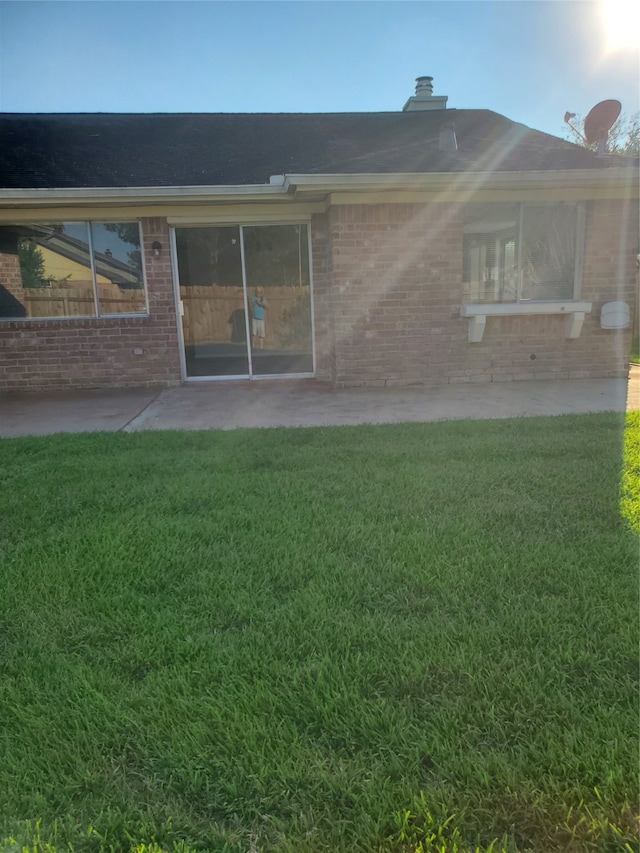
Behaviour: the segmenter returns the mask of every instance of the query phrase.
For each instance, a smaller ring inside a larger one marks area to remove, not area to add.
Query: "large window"
[[[147,313],[147,304],[143,275],[139,224],[135,222],[104,223],[62,222],[56,223],[0,226],[0,319],[95,317]]]
[[[554,205],[494,204],[469,204],[465,210],[463,253],[463,277],[465,303],[500,303],[563,300],[572,300],[577,297],[579,289],[579,251],[582,228],[582,213],[580,205],[564,203]]]

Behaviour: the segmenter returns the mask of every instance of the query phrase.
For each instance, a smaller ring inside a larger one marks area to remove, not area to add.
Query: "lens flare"
[[[599,0],[599,15],[604,41],[605,53],[634,52],[638,53],[640,49],[640,3],[636,0]]]

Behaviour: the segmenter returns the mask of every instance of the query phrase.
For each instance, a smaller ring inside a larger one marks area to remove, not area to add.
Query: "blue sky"
[[[298,112],[400,110],[413,91],[415,76],[432,74],[436,93],[449,95],[449,107],[490,109],[542,130],[562,136],[565,110],[584,114],[600,99],[618,98],[626,114],[640,110],[638,43],[640,2],[625,0],[441,0],[437,2],[386,0],[252,2],[97,0],[30,2],[0,2],[0,112]]]

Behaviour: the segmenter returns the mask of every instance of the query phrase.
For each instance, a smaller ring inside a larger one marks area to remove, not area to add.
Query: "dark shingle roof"
[[[197,186],[265,184],[273,174],[320,174],[546,170],[601,168],[622,158],[598,158],[578,146],[514,122],[489,110],[451,110],[426,112],[310,114],[5,114],[0,117],[0,187],[9,189],[36,188]],[[454,123],[459,151],[450,153],[441,152],[438,142],[442,126]]]

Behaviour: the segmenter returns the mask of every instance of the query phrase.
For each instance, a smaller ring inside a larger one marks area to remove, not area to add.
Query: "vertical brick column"
[[[154,355],[155,361],[163,364],[167,381],[180,379],[180,361],[177,323],[181,320],[177,317],[171,258],[171,253],[169,229],[165,218],[156,217],[142,219],[143,246],[150,312],[155,339],[159,349]],[[155,241],[161,244],[160,256],[156,258],[152,245]]]
[[[626,376],[628,371],[632,331],[632,326],[618,330],[607,330],[600,327],[601,312],[604,304],[611,301],[622,301],[628,303],[633,317],[637,288],[636,255],[638,251],[639,216],[637,200],[594,201],[588,204],[583,267],[582,298],[593,303],[592,313],[586,317],[580,339],[580,362],[571,366],[573,376]]]
[[[314,307],[314,327],[316,362],[316,379],[333,382],[335,378],[335,354],[331,252],[330,215],[326,214],[313,216],[311,223]]]

